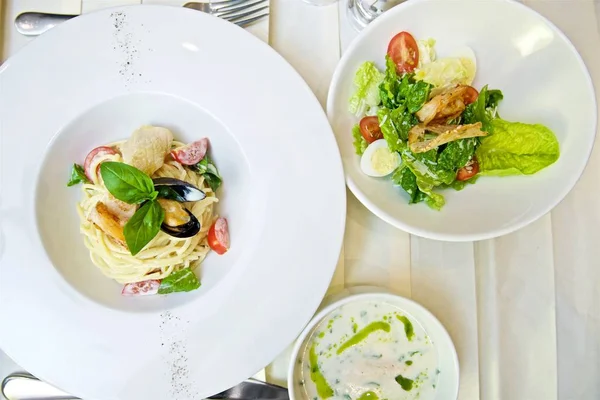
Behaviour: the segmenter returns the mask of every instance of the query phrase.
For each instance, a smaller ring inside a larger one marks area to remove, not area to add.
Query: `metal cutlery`
[[[243,27],[251,24],[269,15],[269,5],[268,0],[220,0],[207,3],[191,2],[184,4],[184,7],[204,12],[219,17]],[[78,16],[74,15],[57,14],[33,12],[25,12],[18,15],[15,20],[15,26],[18,32],[27,36],[37,36],[65,21]]]
[[[9,400],[81,400],[80,398],[69,395],[27,373],[13,373],[5,378],[0,385],[0,394],[4,396]],[[279,386],[270,384],[253,379],[249,379],[227,390],[206,399],[250,400],[289,400],[289,395],[287,389]]]

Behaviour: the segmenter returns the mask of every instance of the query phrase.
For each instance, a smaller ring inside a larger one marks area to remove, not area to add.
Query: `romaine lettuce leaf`
[[[377,68],[373,62],[364,62],[356,73],[354,81],[356,88],[354,94],[350,99],[349,108],[350,112],[358,116],[360,116],[368,112],[370,107],[374,107],[379,105],[381,101],[379,94],[379,86],[383,80],[384,76]]]
[[[444,149],[438,154],[438,163],[441,168],[455,171],[465,166],[474,154],[476,145],[478,144],[477,138],[467,138],[465,139],[461,139],[448,143]]]
[[[441,167],[437,161],[437,149],[422,153],[414,154],[408,148],[401,153],[403,163],[408,167],[415,176],[418,189],[426,195],[425,201],[432,209],[440,210],[445,203],[444,197],[433,191],[434,188],[443,185],[450,185],[455,179],[456,175],[454,171],[446,170]]]
[[[549,128],[539,124],[528,124],[516,122],[509,122],[498,118],[490,121],[494,134],[481,139],[481,143],[475,152],[479,163],[481,175],[507,176],[508,175],[533,174],[554,163],[559,157],[560,153],[559,144],[555,135]]]
[[[395,108],[399,105],[397,98],[400,88],[400,81],[396,71],[396,65],[388,55],[386,55],[386,69],[385,76],[379,87],[379,96],[384,107],[391,109]]]
[[[425,82],[421,81],[417,81],[414,85],[411,86],[409,91],[406,97],[407,108],[410,113],[415,113],[420,110],[425,102],[427,102],[432,86]]]
[[[416,177],[409,168],[403,165],[393,173],[392,177],[392,181],[397,185],[403,188],[405,192],[409,195],[409,204],[412,204],[420,202],[424,200],[426,196],[419,189],[417,185]]]
[[[503,93],[499,90],[488,90],[488,86],[486,84],[481,90],[477,99],[474,103],[468,105],[465,110],[462,116],[462,120],[464,124],[472,124],[478,122],[482,122],[482,130],[489,133],[493,133],[493,127],[491,123],[492,120],[498,117],[497,112],[498,103],[503,99]]]
[[[403,106],[392,110],[385,108],[380,109],[377,115],[380,122],[380,127],[385,138],[391,151],[402,151],[406,146],[406,142],[408,138],[408,133],[412,127],[418,123],[417,118],[406,110]]]
[[[355,150],[356,154],[361,155],[363,154],[368,144],[362,135],[360,131],[360,129],[359,125],[355,125],[352,130],[352,134],[354,139],[353,143]]]

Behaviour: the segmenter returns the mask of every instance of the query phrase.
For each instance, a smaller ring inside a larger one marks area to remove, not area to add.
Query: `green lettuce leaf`
[[[371,107],[375,107],[380,104],[379,87],[384,78],[384,74],[379,71],[373,62],[365,62],[356,72],[354,83],[355,83],[356,89],[353,95],[350,99],[349,108],[350,112],[356,115],[362,115],[368,112]]]
[[[402,151],[406,146],[406,142],[408,138],[408,134],[411,128],[418,123],[418,119],[404,108],[404,107],[400,107],[392,110],[385,108],[380,109],[377,113],[378,118],[380,122],[380,127],[384,137],[386,140],[391,151]]]
[[[360,131],[360,129],[359,125],[355,125],[352,130],[352,134],[354,139],[353,144],[354,145],[356,154],[361,155],[363,154],[368,144],[362,135]]]
[[[446,170],[451,170],[455,171],[465,166],[474,154],[476,145],[478,144],[477,138],[467,138],[465,139],[461,139],[448,143],[444,149],[438,154],[438,163],[440,167]]]
[[[379,87],[379,96],[384,107],[391,109],[397,108],[399,104],[396,99],[399,93],[400,87],[400,81],[396,71],[396,66],[390,57],[386,55],[386,70],[384,78]]]
[[[406,97],[407,101],[407,108],[410,113],[415,113],[421,109],[423,105],[428,100],[429,96],[432,86],[424,81],[418,81],[413,85],[412,85]]]
[[[491,123],[494,134],[483,138],[480,145],[476,150],[476,154],[480,168],[480,174],[485,175],[505,176],[510,175],[533,174],[554,163],[559,157],[560,153],[559,144],[553,132],[548,128],[539,124],[529,124],[505,121],[501,119],[493,119]]]
[[[401,154],[403,163],[408,167],[415,176],[418,189],[426,195],[425,201],[431,209],[440,210],[445,203],[443,196],[433,191],[433,189],[439,186],[452,184],[454,182],[456,175],[454,171],[446,170],[437,163],[437,148],[427,152],[414,154],[409,149],[405,149]]]
[[[477,175],[465,181],[462,181],[456,180],[449,185],[447,187],[451,188],[457,191],[460,191],[464,189],[467,185],[476,183],[477,179],[478,179],[479,175]]]
[[[502,92],[498,90],[488,90],[487,84],[481,90],[477,99],[474,103],[468,105],[463,113],[462,118],[463,123],[470,124],[481,122],[482,124],[482,130],[489,133],[493,133],[493,126],[490,122],[498,117],[497,110],[499,103],[503,98]]]
[[[411,170],[405,166],[401,166],[393,173],[392,178],[393,183],[403,188],[405,192],[409,195],[409,204],[417,203],[426,199],[426,195],[418,189],[415,173],[414,175]]]

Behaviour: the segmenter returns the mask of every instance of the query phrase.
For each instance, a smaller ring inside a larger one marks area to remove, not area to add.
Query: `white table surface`
[[[421,303],[436,315],[450,332],[458,351],[461,369],[460,399],[511,400],[600,400],[600,146],[596,146],[589,164],[581,180],[568,197],[550,214],[518,232],[498,239],[474,243],[446,243],[417,238],[392,227],[372,216],[349,192],[347,226],[343,251],[330,291],[359,284],[371,284],[390,288]],[[324,106],[331,77],[341,53],[355,34],[348,25],[340,5],[314,7],[297,0],[271,0],[271,17],[267,27],[258,28],[254,33],[268,38],[269,43],[299,71]],[[600,36],[598,32],[599,1],[589,0],[522,0],[528,5],[547,17],[566,33],[581,53],[591,73],[596,86],[600,88]],[[141,0],[4,0],[4,58],[15,52],[28,41],[13,30],[14,15],[27,10],[67,13],[86,12],[97,8],[122,4],[138,4]],[[268,380],[283,383],[288,357],[285,352],[266,369]],[[0,352],[0,377],[20,368]],[[146,3],[183,4],[185,0],[142,0]]]

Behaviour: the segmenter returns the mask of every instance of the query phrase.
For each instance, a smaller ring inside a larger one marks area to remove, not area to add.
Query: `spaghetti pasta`
[[[90,219],[90,215],[100,202],[117,201],[108,191],[97,171],[100,164],[107,161],[123,162],[121,149],[125,141],[120,141],[107,146],[117,150],[115,154],[107,153],[96,156],[89,168],[92,182],[82,185],[82,199],[77,205],[77,210],[80,217],[80,230],[84,237],[84,242],[90,253],[91,259],[104,275],[123,284],[164,279],[172,273],[186,268],[195,269],[201,264],[210,250],[207,240],[208,229],[216,218],[213,214],[214,205],[219,200],[203,176],[169,157],[165,162],[151,177],[156,178],[162,177],[179,179],[191,184],[205,192],[206,198],[196,202],[182,203],[200,222],[201,228],[198,234],[188,238],[178,238],[161,231],[140,251],[134,257],[125,244],[109,235]],[[183,143],[173,141],[173,147],[182,147]]]

